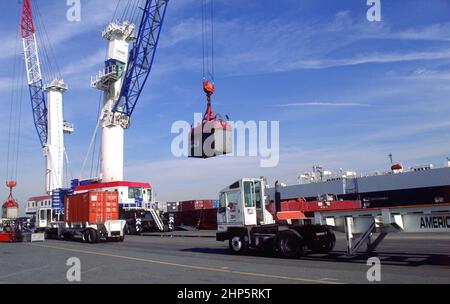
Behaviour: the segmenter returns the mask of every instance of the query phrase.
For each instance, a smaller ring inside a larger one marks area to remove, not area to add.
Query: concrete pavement
[[[80,258],[82,283],[135,283],[220,284],[285,284],[318,283],[322,284],[349,283],[367,283],[366,274],[369,268],[366,264],[367,256],[347,257],[344,253],[343,235],[338,236],[339,241],[335,251],[328,255],[311,255],[298,260],[286,260],[256,252],[246,256],[236,256],[229,253],[226,243],[217,242],[212,238],[171,238],[136,236],[129,236],[124,243],[103,243],[94,245],[74,242],[57,241],[29,244],[0,244],[0,283],[69,283],[65,277],[69,267],[65,264],[70,257]],[[399,235],[387,238],[378,249],[377,255],[382,263],[382,283],[450,283],[450,237],[439,235]]]

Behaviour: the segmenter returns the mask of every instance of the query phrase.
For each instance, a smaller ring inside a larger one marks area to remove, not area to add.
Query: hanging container
[[[197,127],[192,129],[189,135],[190,139],[189,144],[189,157],[194,158],[211,158],[232,153],[233,132],[231,127],[226,121],[210,121],[202,124]]]
[[[207,96],[207,108],[202,123],[192,128],[189,135],[189,158],[201,158],[205,159],[232,153],[233,143],[233,130],[230,124],[218,114],[215,114],[212,108],[211,99],[215,91],[214,84],[209,81],[204,81],[203,85],[203,89]]]
[[[18,218],[19,216],[19,206],[17,202],[13,200],[9,200],[5,202],[2,207],[2,218],[6,219],[10,219],[13,220]]]
[[[15,181],[6,181],[6,186],[10,189],[10,193],[7,200],[6,200],[2,206],[2,212],[1,217],[5,219],[17,219],[19,216],[19,205],[14,198],[12,193],[14,188],[18,185]]]

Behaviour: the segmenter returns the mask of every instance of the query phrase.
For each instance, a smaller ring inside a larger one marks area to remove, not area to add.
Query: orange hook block
[[[203,84],[203,88],[205,93],[209,95],[211,95],[215,93],[215,89],[214,84],[210,81],[204,81]]]
[[[13,188],[17,186],[17,182],[13,181],[8,181],[7,180],[6,185],[8,188]]]

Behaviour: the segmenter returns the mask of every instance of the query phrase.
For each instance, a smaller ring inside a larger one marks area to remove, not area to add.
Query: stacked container
[[[167,212],[178,212],[180,208],[179,207],[180,204],[177,202],[168,202],[167,205]]]
[[[197,229],[208,230],[217,230],[217,209],[201,209],[199,210],[194,210],[175,213],[174,224],[176,226],[187,226],[192,227]]]
[[[358,209],[362,208],[362,202],[358,200],[350,201],[311,201],[307,202],[302,199],[295,200],[283,201],[281,203],[281,212],[294,211],[300,211],[304,213],[311,213],[325,210],[330,211],[347,210],[351,210]],[[272,202],[267,209],[269,212],[274,213],[275,211],[275,204]]]
[[[208,209],[213,209],[213,205],[212,200],[194,200],[190,201],[186,201],[180,202],[180,210],[178,210],[182,212],[189,211],[199,210]]]

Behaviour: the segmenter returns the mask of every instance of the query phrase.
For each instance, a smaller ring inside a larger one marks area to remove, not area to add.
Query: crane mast
[[[43,87],[43,83],[36,38],[32,12],[30,0],[24,0],[22,4],[21,31],[24,52],[28,83],[31,99],[34,121],[40,142],[43,148],[46,144],[47,140],[47,107]]]
[[[129,46],[129,42],[135,39],[134,34],[134,25],[127,22],[120,23],[112,22],[103,32],[103,38],[108,41],[108,46],[107,59],[105,62],[105,69],[91,82],[91,86],[104,92],[103,103],[103,107],[101,121],[102,125],[101,142],[101,178],[103,182],[123,181],[124,137],[124,129],[121,122],[117,118],[112,111],[117,98],[120,92],[122,83],[122,77],[128,61],[127,57]]]
[[[68,89],[62,79],[55,79],[49,84],[44,86],[35,27],[32,10],[31,1],[29,0],[22,1],[21,31],[29,90],[35,127],[42,147],[46,161],[45,188],[47,193],[51,195],[54,190],[63,188],[64,152],[65,154],[64,141],[64,133],[73,133],[73,127],[69,124],[64,122],[63,117],[63,105],[62,94]]]
[[[103,182],[124,181],[123,171],[124,163],[124,130],[129,127],[130,119],[151,71],[167,6],[169,0],[147,0],[144,6],[137,36],[134,35],[135,26],[127,21],[110,23],[103,33],[103,38],[108,41],[108,53],[104,68],[95,79],[91,80],[91,86],[104,92],[103,109],[101,119],[102,126],[100,167],[101,171],[100,177]],[[134,42],[129,52],[129,44]]]
[[[113,112],[126,118],[124,127],[128,129],[128,120],[131,116],[133,112],[141,94],[152,68],[159,40],[160,35],[164,20],[169,0],[147,0],[144,8],[137,38],[129,55],[129,64],[125,74],[123,83],[119,97],[113,108]]]

